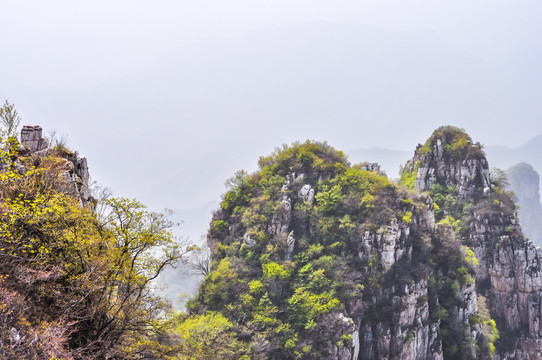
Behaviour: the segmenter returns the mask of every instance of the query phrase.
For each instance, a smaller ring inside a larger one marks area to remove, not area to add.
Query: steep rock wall
[[[24,125],[21,131],[19,152],[35,156],[39,164],[39,157],[45,157],[53,153],[63,158],[63,163],[59,164],[56,172],[61,180],[57,185],[62,188],[62,191],[78,199],[82,205],[90,204],[95,200],[92,198],[89,185],[90,175],[86,157],[80,157],[75,153],[68,150],[61,145],[51,148],[47,140],[42,137],[42,128],[38,125]]]
[[[515,206],[508,195],[496,184],[491,182],[489,175],[489,167],[479,145],[473,144],[469,137],[460,130],[448,127],[437,130],[424,146],[419,146],[413,158],[405,167],[405,171],[416,174],[415,189],[421,191],[431,191],[435,184],[448,188],[453,186],[457,190],[459,202],[469,203],[470,222],[467,229],[463,229],[463,242],[473,250],[480,264],[476,269],[476,288],[478,293],[487,297],[491,314],[497,321],[498,327],[501,332],[501,339],[496,358],[507,359],[527,359],[532,360],[542,358],[542,335],[540,320],[542,316],[541,291],[542,285],[541,272],[542,251],[523,237],[517,218]],[[445,214],[454,212],[451,207],[443,209]],[[457,144],[461,139],[467,139],[463,144]]]
[[[224,197],[220,209],[214,214],[207,240],[214,259],[213,270],[202,286],[196,304],[189,307],[191,312],[222,311],[251,345],[253,359],[401,359],[408,360],[431,359],[483,359],[489,357],[489,348],[481,325],[473,321],[478,312],[477,295],[474,283],[475,269],[467,260],[467,253],[450,224],[436,225],[433,200],[425,194],[411,193],[389,182],[375,164],[350,165],[330,146],[307,142],[278,152],[260,160],[260,171],[229,182],[237,184]],[[273,320],[265,318],[260,312],[264,305],[275,316]],[[322,310],[315,316],[314,309]]]

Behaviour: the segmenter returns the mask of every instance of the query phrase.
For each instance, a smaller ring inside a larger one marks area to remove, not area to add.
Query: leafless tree
[[[210,271],[210,265],[211,261],[210,256],[210,249],[205,245],[202,247],[200,247],[192,252],[188,257],[186,261],[191,273],[193,274],[207,276]]]

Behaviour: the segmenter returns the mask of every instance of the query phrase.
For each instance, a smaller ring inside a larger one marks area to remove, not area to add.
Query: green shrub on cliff
[[[168,307],[152,291],[152,282],[165,266],[175,262],[191,248],[180,248],[169,231],[173,224],[166,215],[149,211],[140,203],[134,200],[112,198],[102,204],[107,211],[99,217],[95,211],[93,202],[86,203],[76,198],[62,175],[66,170],[70,153],[54,151],[44,155],[21,155],[16,137],[10,137],[6,150],[0,150],[0,157],[4,165],[0,178],[0,317],[3,325],[0,336],[4,339],[20,338],[19,344],[1,341],[0,352],[3,358],[83,358],[139,358],[141,354],[157,358],[167,353],[168,347],[158,341],[159,334],[164,331],[162,319]]]
[[[366,265],[354,254],[360,236],[366,231],[371,232],[394,221],[410,225],[415,215],[412,200],[383,176],[349,164],[343,154],[324,143],[304,142],[279,149],[269,156],[260,158],[258,172],[236,177],[235,185],[225,196],[219,211],[214,216],[208,242],[213,245],[213,269],[202,285],[198,297],[190,302],[190,312],[196,316],[204,315],[207,309],[220,312],[234,325],[230,330],[235,337],[251,334],[243,338],[254,357],[267,357],[279,359],[310,359],[325,356],[326,344],[329,340],[339,346],[350,346],[352,324],[339,321],[333,326],[329,321],[342,318],[338,315],[346,311],[345,303],[361,298],[364,291],[371,287],[370,278],[361,276],[358,270]],[[303,185],[315,192],[313,200],[301,199],[299,193]],[[289,224],[287,232],[277,231],[284,223]],[[376,273],[384,269],[380,263],[372,267]],[[289,244],[289,233],[294,236],[294,244]]]

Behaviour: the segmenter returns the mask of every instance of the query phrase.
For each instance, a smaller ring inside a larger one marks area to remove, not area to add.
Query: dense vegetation
[[[108,198],[99,204],[95,201],[83,202],[67,190],[71,183],[65,178],[76,155],[59,144],[39,154],[31,154],[15,137],[18,116],[11,105],[6,103],[0,112],[0,117],[5,128],[0,157],[0,328],[0,358],[5,359],[121,359],[164,358],[173,348],[165,337],[167,324],[163,319],[169,308],[152,292],[152,282],[165,266],[176,261],[192,248],[180,248],[169,232],[172,223],[165,215],[151,212],[135,200]],[[82,179],[77,179],[76,187],[83,186]],[[97,208],[104,211],[98,214]]]
[[[479,198],[463,198],[453,184],[436,183],[422,195],[412,191],[421,160],[405,167],[400,184],[394,184],[368,164],[351,165],[343,154],[327,144],[309,141],[279,148],[273,154],[259,159],[259,170],[251,175],[241,170],[226,182],[229,188],[211,222],[207,240],[212,252],[212,265],[196,296],[187,303],[187,313],[173,313],[165,302],[153,294],[153,281],[163,269],[195,248],[181,248],[168,230],[173,225],[166,215],[151,212],[135,200],[109,198],[84,202],[66,191],[65,166],[77,156],[60,144],[33,155],[13,137],[16,115],[6,103],[0,116],[7,119],[0,165],[0,313],[1,329],[0,354],[1,358],[58,359],[317,359],[353,349],[359,327],[382,327],[398,338],[402,348],[416,339],[414,323],[398,329],[402,309],[396,299],[418,284],[426,284],[426,294],[415,299],[416,306],[428,309],[428,319],[419,321],[437,325],[445,359],[489,358],[494,351],[499,334],[482,295],[478,297],[478,312],[468,318],[471,332],[482,334],[474,339],[457,319],[465,304],[465,295],[474,289],[474,275],[478,262],[468,243],[474,213],[515,211],[510,195],[501,189],[504,180],[494,182],[491,193]],[[443,126],[415,153],[419,158],[442,148],[446,158],[480,158],[480,148],[460,129]],[[376,356],[396,356],[400,350],[374,348]],[[399,247],[409,255],[396,259],[388,257]],[[386,250],[386,238],[392,236],[397,244]]]
[[[351,167],[342,153],[325,144],[308,142],[277,150],[273,155],[259,159],[260,170],[252,175],[240,173],[230,181],[234,187],[225,195],[220,209],[214,216],[209,238],[213,248],[213,270],[202,285],[199,296],[189,303],[190,312],[219,311],[235,325],[238,338],[246,333],[244,354],[263,359],[273,354],[273,358],[319,358],[328,341],[341,346],[352,342],[351,324],[345,327],[333,324],[334,315],[344,312],[344,303],[362,296],[366,280],[361,271],[367,264],[363,264],[357,255],[357,238],[364,230],[373,230],[393,220],[400,221],[409,215],[411,201],[389,203],[399,192],[385,177],[357,166]],[[302,187],[316,189],[314,199],[296,200]],[[288,231],[283,233],[275,228],[286,224]],[[287,242],[295,237],[295,248]]]
[[[421,197],[390,181],[364,164],[351,166],[343,154],[324,143],[306,142],[283,147],[271,155],[260,159],[258,172],[251,174],[240,172],[228,182],[232,187],[224,199],[211,224],[209,239],[213,252],[213,269],[202,285],[199,295],[189,303],[189,312],[197,317],[207,313],[221,314],[232,324],[227,333],[242,342],[230,358],[238,358],[313,359],[328,356],[332,344],[338,348],[352,346],[353,318],[375,323],[382,322],[393,325],[396,320],[392,303],[392,295],[385,289],[392,284],[399,287],[425,279],[429,280],[429,297],[419,301],[429,302],[432,321],[439,321],[446,358],[471,358],[472,345],[465,336],[462,325],[448,321],[448,312],[455,312],[461,305],[461,291],[474,283],[473,276],[477,261],[472,252],[454,233],[469,218],[458,216],[468,212],[469,204],[462,204],[454,211],[449,211],[447,201],[454,197],[453,188],[442,192],[437,188],[430,194],[438,198],[434,203],[426,196]],[[362,255],[361,238],[386,232],[390,224],[399,224],[399,228],[410,228],[417,233],[405,247],[412,247],[412,258],[388,266],[383,262],[380,242],[374,243],[373,253]],[[429,210],[427,203],[443,205],[437,217],[440,230],[434,234],[417,225],[420,216]],[[477,338],[478,355],[482,357],[492,351],[491,338]],[[352,305],[362,299],[370,305],[366,309]],[[473,319],[473,328],[480,325],[482,320]],[[348,321],[339,322],[344,313],[349,315]],[[306,195],[314,189],[314,199]],[[413,333],[408,333],[405,341],[412,339]]]

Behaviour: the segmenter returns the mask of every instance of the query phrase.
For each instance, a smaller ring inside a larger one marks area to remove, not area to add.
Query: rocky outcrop
[[[447,140],[443,134],[443,138],[439,138],[424,147],[419,146],[414,157],[411,161],[411,166],[414,165],[414,171],[416,171],[415,190],[420,191],[426,191],[430,190],[433,184],[441,184],[447,186],[453,185],[458,187],[459,193],[462,197],[474,197],[476,190],[480,190],[488,189],[490,185],[490,175],[488,163],[484,156],[481,155],[482,151],[480,145],[469,143],[464,147],[455,152],[445,151],[445,146],[454,146],[446,142]],[[418,151],[424,148],[427,151]],[[465,156],[461,156],[463,151]]]
[[[323,149],[314,145],[312,155],[279,156],[276,163],[266,161],[269,167],[253,175],[225,196],[226,200],[215,214],[208,238],[215,262],[226,261],[239,269],[238,283],[261,281],[267,292],[265,301],[252,294],[255,303],[270,301],[280,312],[281,321],[295,320],[284,327],[299,329],[289,351],[283,352],[275,329],[263,341],[257,333],[247,330],[254,341],[255,358],[290,359],[294,351],[312,353],[303,357],[336,360],[367,359],[400,359],[404,360],[445,359],[460,355],[465,359],[488,358],[488,350],[483,348],[483,328],[471,322],[477,313],[477,295],[473,280],[475,270],[467,267],[459,239],[448,225],[440,224],[437,228],[432,198],[425,194],[413,194],[396,187],[383,176],[377,164],[361,164],[350,168],[347,162],[329,163],[330,153],[320,154]],[[311,302],[310,308],[323,314],[300,327],[297,313],[304,313],[304,302]],[[212,296],[204,283],[199,301],[210,308],[222,309],[214,303],[205,303]],[[225,307],[231,310],[251,297],[245,295],[234,296]],[[328,311],[322,309],[332,296],[340,296],[341,302]],[[260,322],[261,315],[257,315],[250,329],[266,327]],[[228,291],[234,295],[246,291],[241,289]],[[228,232],[222,231],[223,224],[228,224]],[[252,318],[244,309],[244,319]],[[307,164],[319,164],[320,168],[311,167]],[[448,264],[448,257],[453,258],[453,265]],[[455,272],[462,267],[461,276]],[[338,169],[335,174],[328,169]]]
[[[428,291],[427,280],[423,279],[410,285],[386,287],[377,293],[364,304],[373,311],[379,308],[381,299],[391,299],[389,313],[381,315],[383,320],[377,320],[373,317],[365,316],[359,321],[359,329],[355,335],[359,336],[360,346],[359,359],[443,359],[442,342],[438,335],[440,321],[431,318],[428,300],[429,296]]]
[[[436,332],[438,328],[438,321],[432,323],[429,318],[429,313],[427,277],[418,281],[401,285],[395,282],[387,284],[383,282],[369,298],[359,303],[357,308],[368,309],[356,318],[359,327],[358,334],[360,338],[360,359],[391,358],[398,356],[402,359],[432,358],[437,359],[442,358],[442,346]],[[384,271],[388,271],[399,261],[411,264],[413,248],[409,225],[393,222],[388,226],[380,229],[374,233],[367,231],[361,236],[358,257],[369,266],[364,270],[368,273],[378,271],[378,266],[382,266]],[[374,316],[383,305],[382,302],[388,302],[389,310],[380,316]],[[375,274],[375,281],[379,278]]]
[[[94,202],[94,198],[92,197],[89,185],[89,172],[86,158],[80,158],[75,155],[71,155],[64,158],[60,175],[60,181],[58,185],[64,193],[66,193],[78,199],[81,205],[91,204]]]
[[[405,187],[397,186],[380,174],[378,164],[350,165],[337,151],[324,144],[306,143],[283,149],[260,161],[261,171],[253,174],[225,195],[221,208],[215,213],[208,237],[216,270],[202,286],[195,311],[222,311],[243,332],[238,334],[251,342],[255,358],[284,359],[294,358],[342,360],[400,359],[405,360],[440,359],[511,359],[534,360],[542,357],[542,252],[523,236],[512,199],[491,175],[483,150],[463,130],[452,127],[438,128],[423,146],[419,145],[414,156],[403,169],[402,181]],[[273,313],[273,320],[260,312]],[[222,286],[229,290],[216,293]]]
[[[286,255],[285,260],[289,260],[289,261],[293,260],[293,254],[295,247],[295,242],[294,233],[295,232],[291,231],[288,236],[287,240],[287,244],[288,246]]]
[[[542,312],[542,250],[535,248],[532,242],[522,236],[513,202],[501,189],[490,182],[487,159],[480,155],[479,146],[474,144],[461,130],[453,128],[438,129],[425,146],[419,146],[414,157],[407,165],[406,171],[416,172],[415,188],[420,191],[430,191],[435,183],[445,187],[455,187],[460,197],[470,211],[471,220],[461,240],[473,250],[480,265],[476,269],[476,289],[470,296],[484,295],[488,298],[491,315],[496,321],[502,336],[497,345],[497,359],[524,359],[533,360],[542,358],[542,330],[541,326]],[[453,151],[453,141],[457,142],[459,138],[468,139],[459,151]],[[444,208],[444,214],[453,214],[453,208]]]
[[[314,199],[314,189],[308,184],[306,184],[302,186],[302,187],[298,192],[298,197],[305,202],[307,202],[312,203]]]
[[[21,131],[21,136],[19,149],[19,153],[28,153],[32,154],[38,158],[53,153],[61,157],[64,160],[57,170],[59,171],[57,182],[57,187],[65,193],[75,197],[80,201],[81,205],[91,204],[95,201],[91,194],[89,185],[90,175],[86,158],[77,156],[77,153],[73,153],[62,146],[58,146],[53,149],[49,148],[47,141],[42,136],[42,128],[38,125],[24,125]]]
[[[42,128],[38,125],[24,125],[21,131],[21,143],[29,148],[32,153],[47,149],[48,147],[47,142],[43,139],[42,134]]]
[[[380,164],[375,162],[371,163],[367,162],[364,162],[359,165],[362,170],[366,171],[375,172],[381,175],[386,176],[386,174],[381,168]]]

